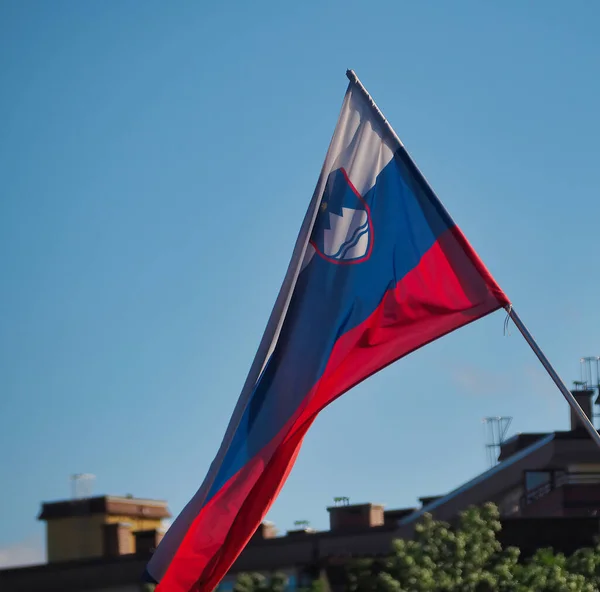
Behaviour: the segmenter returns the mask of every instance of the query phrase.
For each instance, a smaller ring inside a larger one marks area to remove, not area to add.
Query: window
[[[525,475],[526,503],[531,503],[551,492],[553,488],[552,472],[548,471],[528,471]]]

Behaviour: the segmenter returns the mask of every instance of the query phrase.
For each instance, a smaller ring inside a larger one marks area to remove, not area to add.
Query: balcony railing
[[[577,473],[567,473],[557,474],[555,479],[556,487],[559,487],[568,484],[600,484],[600,473],[584,472]]]
[[[583,485],[600,484],[600,472],[557,472],[548,472],[548,481],[526,491],[521,500],[521,507],[531,504],[555,490],[566,485]]]

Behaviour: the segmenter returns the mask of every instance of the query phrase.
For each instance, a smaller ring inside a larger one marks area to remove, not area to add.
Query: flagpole
[[[349,68],[346,72],[347,78],[358,88],[368,101],[371,107],[380,119],[383,125],[393,138],[397,141],[400,146],[404,148],[404,146],[398,135],[394,130],[389,122],[377,105],[371,96],[354,71]]]
[[[600,435],[569,389],[562,380],[550,363],[543,352],[537,344],[535,340],[514,309],[515,308],[509,307],[508,314],[544,367],[554,382],[582,423],[596,444],[600,447]]]

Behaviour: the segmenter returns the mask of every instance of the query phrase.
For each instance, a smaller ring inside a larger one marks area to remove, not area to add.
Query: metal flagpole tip
[[[347,69],[346,71],[346,75],[348,79],[352,82],[356,82],[358,79],[355,73],[352,69]]]

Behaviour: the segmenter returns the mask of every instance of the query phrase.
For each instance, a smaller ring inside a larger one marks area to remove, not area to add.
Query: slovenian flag
[[[159,583],[158,592],[214,591],[264,518],[290,472],[305,435],[319,412],[346,391],[391,363],[446,334],[510,303],[456,224],[452,220],[358,80],[351,78],[336,128],[286,276],[257,355],[219,451],[201,488],[169,529],[147,567],[150,578]]]

